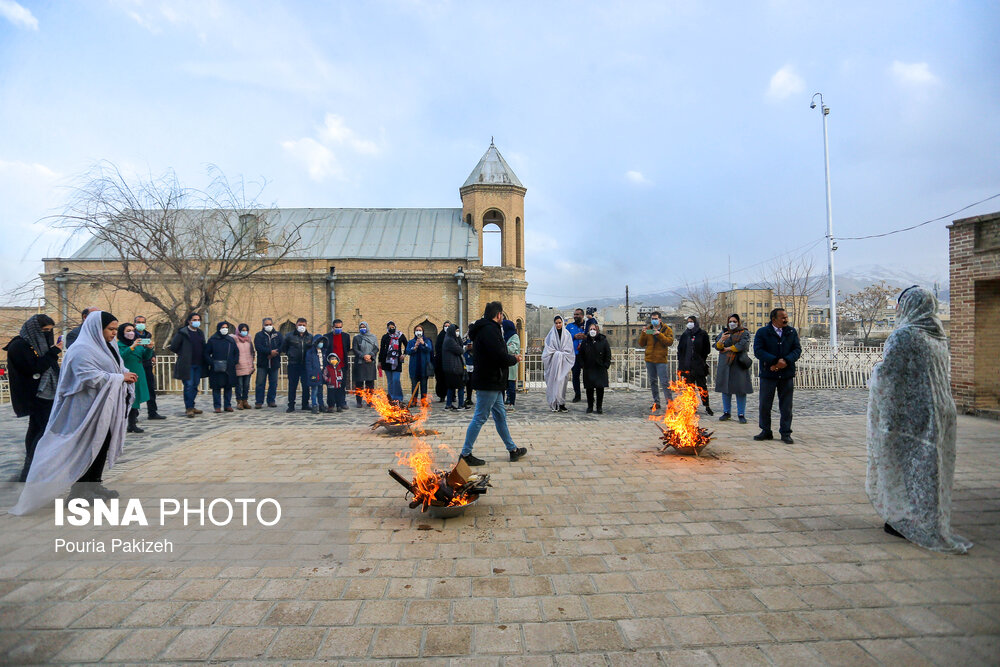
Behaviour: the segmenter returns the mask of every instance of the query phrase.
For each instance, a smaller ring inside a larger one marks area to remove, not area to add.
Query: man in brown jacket
[[[661,314],[655,310],[651,315],[648,326],[641,332],[638,341],[639,346],[645,349],[645,362],[651,390],[654,401],[651,410],[655,411],[661,409],[659,389],[659,385],[662,384],[665,397],[667,401],[672,400],[672,394],[669,388],[668,367],[667,363],[668,351],[674,340],[673,332],[670,326],[662,322]]]

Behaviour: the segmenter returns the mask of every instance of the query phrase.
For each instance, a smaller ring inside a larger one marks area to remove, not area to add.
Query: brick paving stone
[[[317,656],[322,659],[335,658],[347,658],[364,657],[368,654],[376,629],[371,627],[334,627],[329,630]]]
[[[128,634],[128,630],[103,630],[85,633],[81,633],[53,658],[53,662],[94,662],[99,661],[120,642]]]
[[[444,626],[436,626],[427,628],[423,643],[423,656],[457,656],[468,655],[471,651],[473,631],[473,626],[446,625]]]
[[[191,660],[204,660],[208,658],[219,644],[228,631],[227,629],[207,627],[209,628],[192,628],[184,630],[169,642],[163,653],[163,659],[184,661]]]
[[[260,658],[265,655],[267,649],[277,632],[277,628],[237,628],[229,631],[212,656],[212,660],[219,661],[231,661],[239,659],[247,659]]]
[[[524,652],[524,643],[521,636],[521,626],[517,624],[497,624],[495,625],[476,625],[474,635],[474,653],[479,654],[515,654]]]

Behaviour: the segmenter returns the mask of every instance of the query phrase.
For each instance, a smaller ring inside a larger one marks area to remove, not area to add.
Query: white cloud
[[[896,80],[899,84],[914,86],[924,86],[936,84],[940,82],[939,78],[931,72],[926,62],[912,63],[904,63],[898,60],[893,62],[889,69],[890,73]]]
[[[282,147],[294,157],[305,163],[311,178],[320,182],[330,176],[341,179],[345,176],[339,158],[346,153],[369,156],[379,153],[381,149],[376,142],[363,138],[347,125],[344,119],[336,114],[328,113],[325,117],[323,126],[318,129],[316,138],[308,137],[282,142]]]
[[[0,16],[5,18],[16,26],[38,31],[38,21],[31,11],[13,0],[0,0]]]
[[[642,172],[634,170],[630,170],[625,172],[626,179],[633,183],[640,184],[646,184],[649,182],[645,177]]]
[[[785,99],[793,95],[803,92],[805,88],[805,83],[801,76],[800,77],[791,64],[787,64],[781,68],[771,77],[767,93],[768,97],[777,100]]]

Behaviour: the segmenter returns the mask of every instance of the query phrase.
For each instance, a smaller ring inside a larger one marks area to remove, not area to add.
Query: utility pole
[[[834,265],[834,252],[837,248],[833,234],[830,175],[828,149],[827,117],[830,112],[830,108],[824,104],[822,93],[815,93],[810,108],[816,108],[815,98],[819,96],[823,126],[827,221],[828,261],[829,316],[830,345],[835,354],[837,349],[837,319],[836,296]]]
[[[629,287],[630,286],[626,285],[625,296],[625,304],[626,326],[626,337],[627,345],[630,349],[632,345],[630,335],[630,316],[629,293]]]

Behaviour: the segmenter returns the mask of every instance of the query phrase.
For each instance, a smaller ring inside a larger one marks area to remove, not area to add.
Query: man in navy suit
[[[771,415],[775,391],[778,395],[780,417],[779,432],[782,441],[787,444],[794,444],[791,433],[795,364],[801,354],[801,347],[797,331],[788,324],[787,312],[782,308],[776,308],[770,312],[770,323],[757,331],[754,340],[754,356],[758,359],[760,367],[759,424],[761,432],[753,438],[758,441],[772,440]]]

